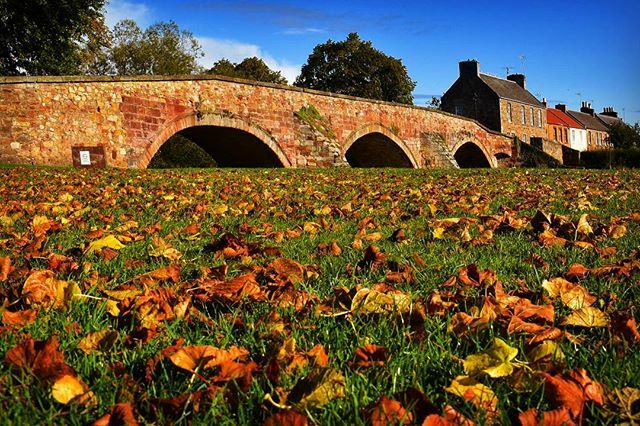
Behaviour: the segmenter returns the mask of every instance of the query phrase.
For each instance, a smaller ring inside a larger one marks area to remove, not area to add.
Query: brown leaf
[[[188,371],[193,372],[200,368],[205,369],[213,368],[227,361],[234,361],[240,359],[244,359],[248,354],[248,350],[234,346],[226,350],[207,345],[199,345],[197,346],[189,346],[180,348],[168,356],[172,363],[178,367]]]
[[[2,313],[2,321],[5,325],[9,325],[14,326],[18,328],[31,324],[35,321],[37,314],[37,310],[33,309],[21,310],[22,311],[11,312],[5,309]]]
[[[263,426],[308,426],[308,419],[306,415],[296,410],[292,409],[287,409],[274,414],[267,418],[263,424]]]
[[[413,421],[413,416],[411,412],[406,410],[405,409],[400,402],[389,398],[383,395],[369,410],[369,422],[374,426],[401,425],[399,424],[408,425]]]
[[[94,422],[93,426],[137,426],[138,423],[135,417],[133,407],[128,403],[118,403],[111,407],[110,411],[102,417]]]
[[[64,306],[76,295],[80,293],[78,286],[76,284],[56,279],[54,272],[47,270],[40,270],[32,273],[25,282],[22,290],[22,294],[30,305],[35,306],[41,306],[47,309],[51,307],[60,307]]]
[[[118,337],[118,333],[113,330],[103,330],[96,332],[90,333],[86,336],[78,343],[77,347],[87,354],[94,352],[101,353],[106,353],[113,347]]]
[[[97,398],[89,389],[86,384],[79,379],[75,374],[65,374],[55,379],[51,389],[52,396],[55,400],[63,404],[76,403],[84,405],[97,405]]]
[[[248,391],[251,384],[253,371],[254,371],[259,367],[253,360],[246,363],[237,362],[229,359],[221,362],[219,364],[220,369],[218,374],[212,379],[216,382],[221,382],[236,381],[244,392]]]
[[[42,380],[48,381],[64,375],[70,375],[75,376],[75,371],[64,362],[63,354],[58,350],[59,344],[56,337],[51,337],[45,341],[36,341],[28,336],[23,342],[8,350],[5,355],[5,363],[15,368],[31,370],[35,376]]]
[[[565,407],[574,419],[579,417],[583,410],[585,401],[593,401],[602,406],[604,401],[602,385],[588,378],[586,371],[582,369],[577,369],[561,375],[552,376],[546,373],[542,373],[545,380],[545,394],[550,403],[559,408]]]
[[[383,366],[387,360],[388,349],[382,346],[372,344],[368,344],[356,349],[354,354],[354,358],[351,362],[352,367],[359,368],[368,368],[376,366]]]
[[[6,281],[11,271],[11,260],[9,256],[4,256],[6,257],[0,257],[0,281]]]
[[[628,312],[617,312],[612,315],[611,322],[611,329],[613,333],[623,338],[627,343],[632,344],[640,343],[640,333],[637,328],[636,320],[632,314]]]

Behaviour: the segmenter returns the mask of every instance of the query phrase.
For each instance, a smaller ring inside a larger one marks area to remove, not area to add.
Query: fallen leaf
[[[113,330],[103,330],[96,332],[90,333],[86,336],[78,343],[77,347],[87,354],[95,352],[98,353],[106,353],[113,347],[118,337],[118,333]]]
[[[198,346],[189,346],[181,348],[168,356],[172,363],[178,367],[191,372],[195,372],[198,368],[209,369],[215,367],[226,361],[234,361],[238,359],[244,359],[248,354],[248,350],[234,346],[226,350],[207,345],[200,345]]]
[[[560,323],[562,325],[568,325],[582,327],[605,327],[610,323],[605,313],[598,309],[591,306],[586,306],[582,308],[574,311],[563,319]]]
[[[301,408],[318,408],[323,406],[335,399],[342,398],[345,396],[345,381],[344,377],[339,371],[331,368],[319,369],[312,372],[306,377],[297,383],[291,391],[289,395],[289,400]]]
[[[368,368],[376,366],[383,366],[387,359],[388,349],[382,346],[368,344],[356,349],[353,360],[351,362],[352,367],[364,368]]]
[[[116,237],[112,235],[107,236],[102,238],[98,240],[91,242],[85,252],[89,254],[100,250],[104,248],[109,248],[113,250],[119,250],[125,247]]]
[[[369,421],[372,426],[403,425],[407,425],[413,422],[413,418],[412,413],[404,408],[400,402],[389,398],[383,395],[369,410]]]
[[[54,383],[53,383],[51,392],[54,399],[62,404],[77,403],[84,405],[97,405],[97,399],[84,383],[76,377],[72,375],[64,375],[56,379]]]
[[[497,410],[498,399],[491,389],[471,377],[465,376],[459,376],[454,379],[449,387],[445,388],[446,391],[462,398],[466,401],[470,402],[489,413],[494,412]]]
[[[93,426],[137,426],[138,423],[135,417],[133,407],[128,403],[118,403],[111,407],[110,411],[102,417],[94,422]]]
[[[466,373],[470,375],[476,375],[483,372],[494,378],[508,376],[512,374],[514,368],[511,362],[518,354],[518,349],[511,347],[505,342],[499,338],[495,338],[491,347],[486,350],[479,353],[468,356],[464,361],[463,367]]]
[[[307,426],[309,422],[308,417],[304,414],[296,410],[291,409],[287,409],[274,414],[267,418],[263,424],[263,426]]]

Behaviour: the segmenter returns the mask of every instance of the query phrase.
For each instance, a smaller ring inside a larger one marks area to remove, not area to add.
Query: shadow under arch
[[[473,142],[464,142],[457,147],[454,151],[454,157],[457,163],[460,168],[491,168],[496,166],[492,163],[491,158],[481,146]]]
[[[348,136],[347,143],[344,148],[344,156],[346,160],[351,167],[386,167],[409,168],[417,168],[418,164],[410,151],[402,140],[391,131],[382,125],[376,124],[371,124],[362,127]]]
[[[213,157],[219,167],[292,167],[291,162],[282,150],[276,140],[266,132],[239,118],[213,113],[209,113],[199,116],[193,112],[178,117],[165,125],[162,130],[158,132],[145,152],[142,166],[146,168],[160,148],[170,137],[176,134],[181,134],[198,145]]]

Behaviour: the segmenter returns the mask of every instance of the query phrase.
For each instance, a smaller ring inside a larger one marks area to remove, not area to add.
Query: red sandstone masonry
[[[493,165],[497,164],[495,154],[513,154],[513,139],[487,129],[475,121],[430,109],[362,99],[285,86],[208,76],[182,77],[8,77],[0,78],[0,162],[71,165],[71,147],[81,145],[100,145],[104,147],[109,167],[145,167],[163,142],[175,132],[194,125],[213,125],[238,128],[257,136],[276,153],[285,166],[299,167],[344,164],[344,153],[356,139],[370,132],[382,133],[401,147],[416,167],[424,167],[433,153],[426,141],[428,135],[437,135],[452,153],[464,143],[471,142],[480,147]],[[303,130],[294,113],[311,104],[318,109],[336,136],[336,141]]]

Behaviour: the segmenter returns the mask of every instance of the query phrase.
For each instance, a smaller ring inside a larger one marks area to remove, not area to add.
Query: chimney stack
[[[566,113],[567,109],[567,106],[564,104],[556,104],[555,107],[555,109],[559,110],[565,113]]]
[[[602,115],[609,116],[609,117],[618,118],[618,114],[614,109],[613,107],[605,107],[603,110]]]
[[[545,109],[546,107],[547,109],[547,101],[546,97],[543,97],[542,99],[542,103]]]
[[[460,77],[474,78],[479,76],[479,62],[474,59],[470,60],[459,62]]]
[[[525,84],[525,82],[526,78],[524,74],[512,74],[507,76],[507,80],[509,80],[514,82],[524,89],[526,89]]]
[[[590,102],[583,101],[582,104],[580,111],[583,113],[588,114],[592,116],[594,116],[594,112],[595,112]]]

